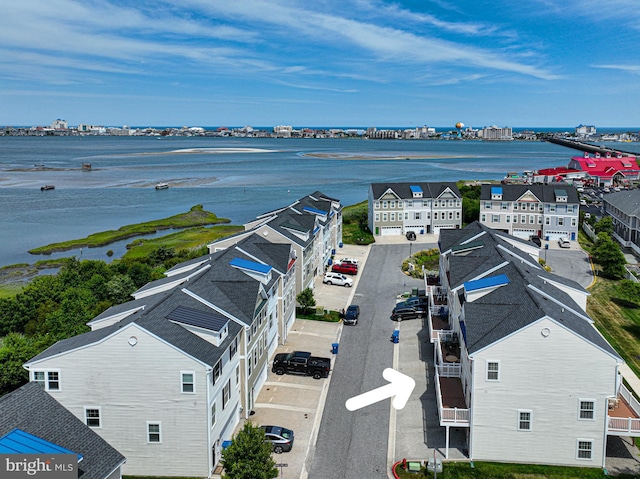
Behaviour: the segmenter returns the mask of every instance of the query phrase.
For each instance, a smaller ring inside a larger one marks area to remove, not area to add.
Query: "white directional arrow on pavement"
[[[345,405],[348,410],[353,411],[386,399],[393,397],[392,404],[395,409],[399,410],[404,408],[415,386],[414,379],[391,368],[386,368],[382,374],[384,379],[391,383],[351,398],[346,401]]]

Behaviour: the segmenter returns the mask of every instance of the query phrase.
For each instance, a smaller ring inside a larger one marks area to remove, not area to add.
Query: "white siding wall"
[[[52,396],[84,422],[84,406],[98,406],[101,410],[101,428],[93,429],[127,458],[122,473],[128,475],[209,476],[209,456],[208,435],[211,429],[208,423],[207,378],[204,366],[158,340],[133,324],[104,342],[38,363],[32,369],[60,369],[60,391],[51,392]],[[195,375],[195,394],[181,394],[181,371],[193,371]],[[147,421],[161,422],[161,444],[147,443]],[[132,347],[127,341],[132,336],[137,337],[137,344]],[[221,381],[215,386],[223,387]]]
[[[472,436],[470,450],[473,460],[487,460],[575,465],[589,467],[601,467],[608,397],[615,394],[616,364],[614,359],[546,318],[476,355],[473,368]],[[594,440],[592,460],[576,460],[576,438],[588,438]],[[596,400],[594,420],[578,420],[579,399],[592,399]],[[500,382],[486,382],[486,361],[500,360]],[[532,410],[532,431],[518,431],[518,409]],[[545,338],[541,333],[546,326],[551,333]]]

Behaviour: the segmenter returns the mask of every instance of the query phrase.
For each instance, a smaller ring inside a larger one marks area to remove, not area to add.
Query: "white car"
[[[559,246],[562,248],[570,248],[571,245],[569,240],[565,238],[559,238],[558,241]]]
[[[338,260],[338,262],[343,263],[348,263],[358,265],[358,260],[354,258],[342,258],[344,259]]]
[[[344,274],[332,272],[325,272],[323,279],[323,283],[331,285],[335,285],[349,287],[353,286],[353,280],[344,275]]]

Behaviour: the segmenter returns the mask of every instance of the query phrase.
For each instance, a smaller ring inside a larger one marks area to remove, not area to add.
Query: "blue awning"
[[[79,463],[83,458],[82,454],[74,452],[70,450],[16,428],[1,438],[0,439],[0,453],[7,454],[72,454],[77,455]]]

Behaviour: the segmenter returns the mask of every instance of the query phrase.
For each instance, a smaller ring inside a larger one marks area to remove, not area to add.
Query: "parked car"
[[[271,371],[278,375],[282,375],[286,373],[299,374],[307,376],[313,376],[314,379],[319,379],[323,377],[328,377],[330,371],[331,363],[329,358],[312,356],[310,352],[300,351],[296,351],[289,353],[280,353],[275,355]]]
[[[420,318],[425,314],[425,310],[419,307],[413,306],[396,306],[392,312],[390,319],[394,321],[401,321],[403,320]]]
[[[343,259],[336,261],[339,263],[350,263],[356,265],[358,265],[358,260],[354,258],[341,258]]]
[[[344,274],[333,272],[325,272],[323,279],[323,283],[331,285],[335,285],[349,287],[353,286],[353,281],[351,278],[347,278]]]
[[[429,301],[428,297],[424,296],[412,296],[397,304],[396,303],[396,308],[403,307],[415,306],[425,310],[429,306]]]
[[[558,241],[559,246],[562,248],[570,248],[571,244],[569,240],[565,238],[559,238]]]
[[[406,238],[411,241],[415,241],[416,239],[416,233],[413,231],[407,231],[406,234]]]
[[[535,244],[539,247],[541,247],[542,243],[540,238],[536,235],[531,235],[529,239],[529,240]]]
[[[271,443],[273,451],[277,454],[291,451],[294,441],[294,433],[292,430],[278,426],[259,426],[265,431],[265,441]]]
[[[358,266],[355,264],[341,262],[343,263],[336,263],[332,265],[331,271],[334,272],[347,274],[352,275],[356,275],[358,271]]]
[[[347,309],[342,322],[346,325],[357,325],[359,316],[360,310],[358,305],[350,305]]]

